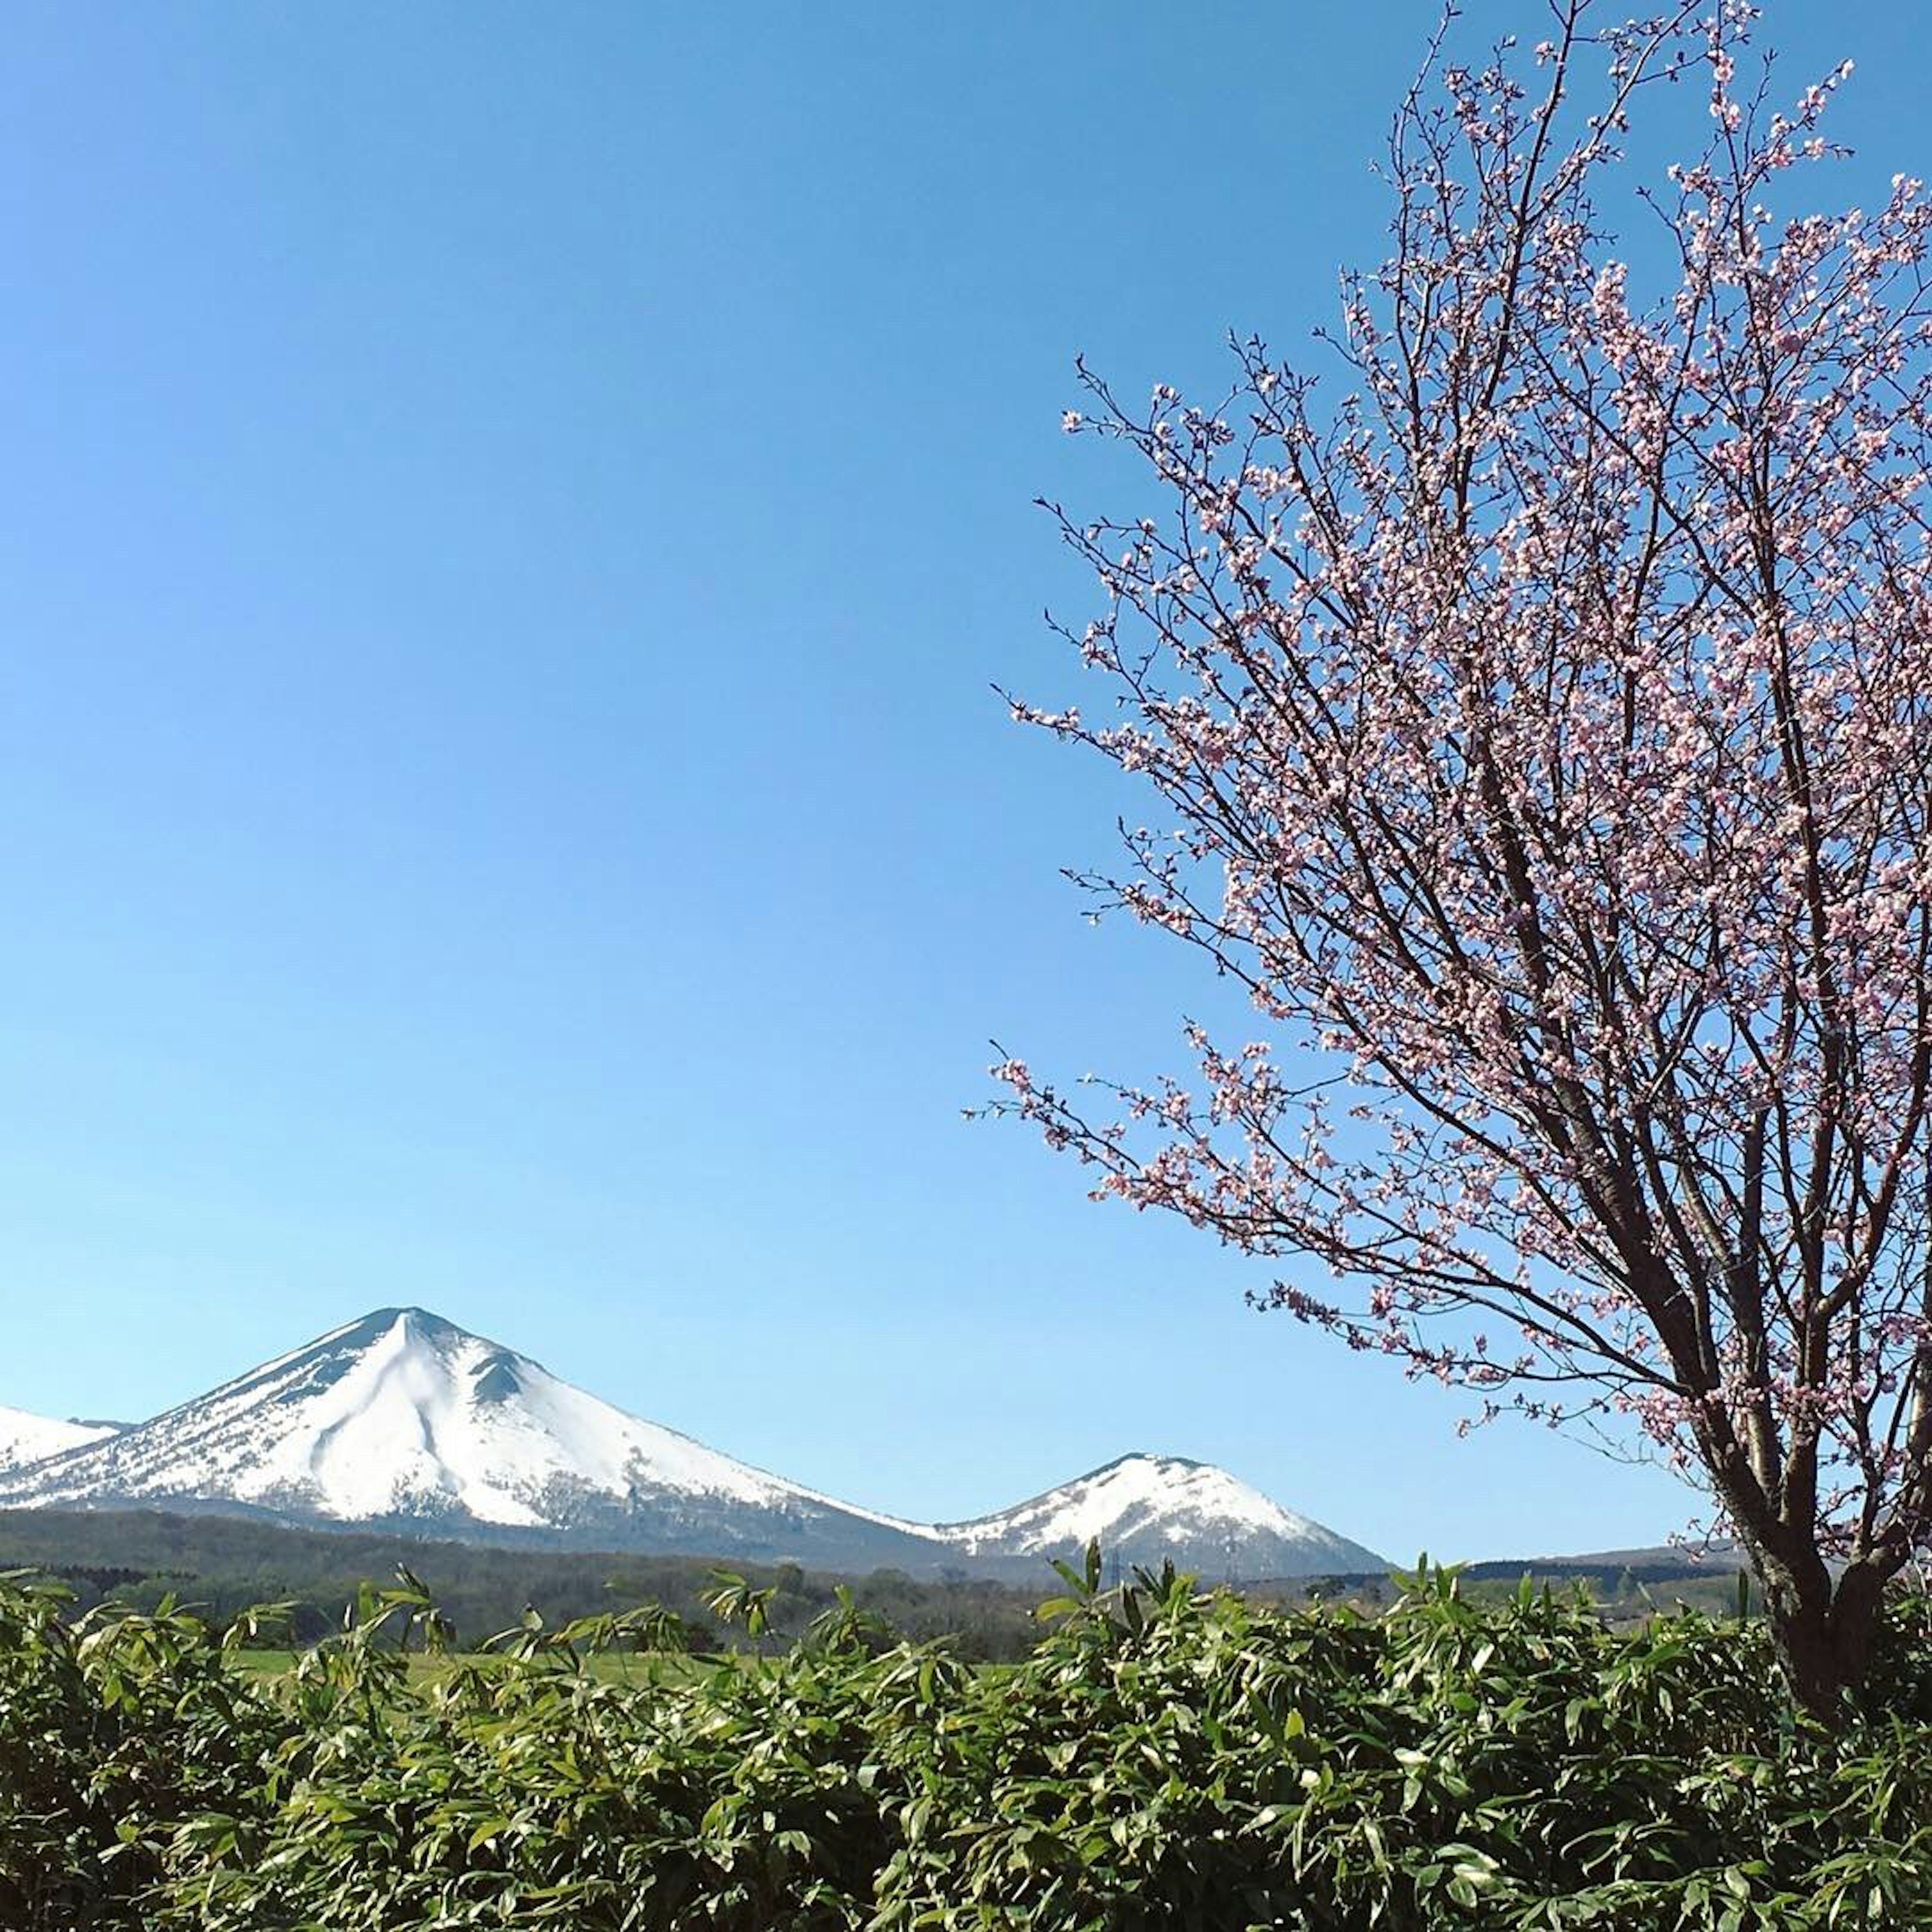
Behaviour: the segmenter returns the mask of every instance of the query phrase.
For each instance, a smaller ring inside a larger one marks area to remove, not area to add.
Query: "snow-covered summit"
[[[1243,1579],[1366,1571],[1384,1567],[1374,1552],[1280,1505],[1223,1469],[1190,1459],[1137,1450],[1006,1510],[966,1522],[938,1526],[934,1532],[969,1555],[1007,1570],[1077,1555],[1096,1538],[1109,1559],[1144,1565],[1168,1560],[1206,1577]]]
[[[91,1507],[135,1502],[248,1508],[289,1519],[412,1526],[444,1534],[518,1540],[590,1540],[608,1547],[676,1547],[798,1556],[800,1560],[892,1562],[926,1544],[910,1526],[856,1510],[741,1462],[665,1426],[630,1415],[554,1376],[535,1361],[421,1308],[388,1308],[367,1315],[124,1434],[0,1478],[0,1502]]]
[[[58,1420],[0,1405],[0,1474],[117,1433],[115,1424]]]

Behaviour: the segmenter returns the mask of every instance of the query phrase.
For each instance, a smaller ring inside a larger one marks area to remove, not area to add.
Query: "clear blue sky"
[[[9,935],[0,956],[0,1402],[135,1418],[375,1305],[420,1302],[525,1350],[616,1402],[863,1504],[950,1516],[997,1507],[1136,1446],[1206,1457],[1394,1556],[1601,1546],[1660,1535],[1687,1507],[1675,1486],[1521,1428],[1455,1441],[1456,1403],[1240,1304],[1262,1275],[1184,1229],[1085,1202],[1079,1173],[1018,1128],[960,1120],[985,1091],[988,1036],[1061,1073],[1178,1064],[1175,1019],[1200,998],[1190,966],[1144,934],[1088,927],[1055,868],[1108,856],[1114,796],[1076,757],[1011,727],[988,685],[1074,688],[1039,614],[1088,601],[1031,497],[1137,508],[1104,455],[1058,434],[1077,351],[1123,383],[1211,380],[1230,326],[1293,345],[1330,311],[1336,265],[1375,255],[1383,213],[1366,167],[1433,8],[1090,4],[14,8],[0,84],[8,294],[0,305],[0,806]],[[1807,0],[1773,10],[1793,76],[1849,52],[1861,68],[1840,121],[1865,176],[1929,170],[1916,9]],[[1542,17],[1485,2],[1475,23]]]

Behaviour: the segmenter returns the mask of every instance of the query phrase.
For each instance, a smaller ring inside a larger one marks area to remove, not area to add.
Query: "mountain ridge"
[[[853,1504],[748,1464],[563,1382],[533,1359],[418,1306],[375,1309],[132,1427],[99,1434],[32,1438],[56,1445],[40,1459],[0,1462],[0,1507],[75,1509],[136,1507],[238,1514],[323,1528],[379,1528],[480,1543],[698,1554],[840,1569],[902,1568],[914,1574],[1034,1575],[1096,1537],[1124,1562],[1174,1562],[1214,1576],[1304,1574],[1379,1565],[1375,1555],[1206,1462],[1136,1450],[1004,1510],[955,1524],[922,1522]]]

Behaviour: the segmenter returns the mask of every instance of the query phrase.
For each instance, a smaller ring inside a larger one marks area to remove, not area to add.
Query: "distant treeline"
[[[170,1595],[218,1624],[259,1603],[292,1603],[295,1640],[310,1643],[338,1627],[362,1582],[388,1580],[404,1565],[424,1580],[464,1644],[512,1628],[532,1608],[550,1625],[651,1603],[682,1616],[700,1647],[746,1642],[743,1632],[722,1633],[705,1606],[720,1568],[738,1570],[756,1588],[772,1588],[773,1648],[834,1604],[838,1578],[794,1565],[741,1566],[706,1558],[512,1550],[369,1534],[309,1531],[233,1518],[152,1512],[0,1511],[0,1574],[20,1570],[58,1580],[74,1591],[80,1610],[110,1599],[148,1612]],[[852,1582],[858,1602],[915,1640],[952,1636],[963,1656],[988,1660],[1021,1656],[1038,1634],[1032,1609],[1060,1586],[1045,1564],[1036,1591],[985,1580],[924,1581],[885,1570]]]
[[[110,1599],[148,1612],[170,1595],[218,1624],[259,1603],[292,1604],[295,1640],[310,1643],[339,1626],[361,1583],[387,1581],[404,1565],[424,1580],[464,1644],[512,1627],[533,1608],[548,1625],[651,1603],[682,1616],[700,1648],[746,1642],[743,1631],[721,1631],[706,1605],[721,1568],[739,1570],[754,1588],[776,1589],[769,1648],[777,1648],[833,1604],[837,1584],[849,1580],[858,1602],[914,1642],[950,1636],[968,1659],[1007,1661],[1025,1654],[1037,1635],[1034,1608],[1062,1587],[1044,1562],[1036,1588],[982,1580],[922,1580],[889,1569],[850,1580],[790,1564],[745,1567],[709,1558],[506,1549],[362,1533],[314,1531],[214,1515],[0,1510],[0,1573],[22,1570],[58,1580],[74,1592],[79,1610]],[[1709,1606],[1730,1600],[1730,1576],[1646,1552],[1597,1562],[1487,1562],[1463,1568],[1466,1586],[1514,1586],[1526,1573],[1558,1586],[1580,1583],[1606,1606],[1646,1595],[1686,1596]],[[1350,1601],[1372,1614],[1394,1600],[1397,1588],[1385,1571],[1280,1580],[1245,1586],[1241,1593],[1258,1604]]]
[[[1729,1588],[1737,1572],[1734,1565],[1698,1562],[1691,1558],[1642,1552],[1628,1559],[1615,1556],[1599,1559],[1534,1558],[1464,1562],[1456,1567],[1466,1583],[1504,1583],[1514,1586],[1527,1574],[1540,1583],[1582,1583],[1594,1595],[1610,1596],[1641,1586],[1672,1588],[1688,1582],[1720,1582]],[[1274,1579],[1243,1586],[1243,1594],[1282,1600],[1308,1594],[1370,1598],[1388,1587],[1392,1570],[1346,1572],[1312,1578]]]

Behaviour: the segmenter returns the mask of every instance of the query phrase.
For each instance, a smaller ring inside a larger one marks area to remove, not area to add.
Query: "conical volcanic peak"
[[[932,1555],[932,1544],[911,1526],[845,1506],[711,1450],[677,1432],[628,1414],[560,1380],[532,1360],[428,1310],[410,1307],[377,1310],[112,1440],[0,1480],[0,1503],[99,1507],[131,1502],[256,1510],[292,1520],[410,1526],[434,1533],[503,1540],[601,1543],[609,1547],[668,1547],[877,1564]]]

